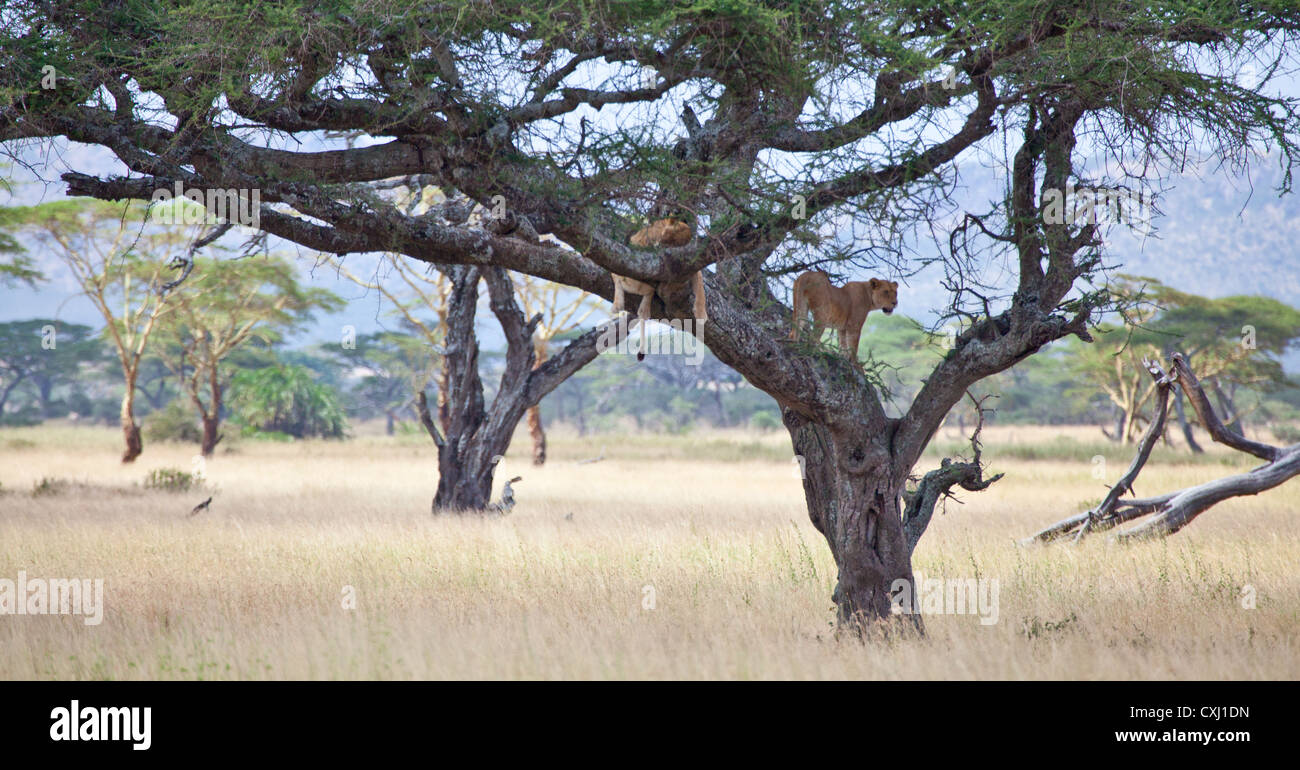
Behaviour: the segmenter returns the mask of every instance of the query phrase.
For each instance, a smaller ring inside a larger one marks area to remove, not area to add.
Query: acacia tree
[[[147,223],[147,207],[141,203],[117,204],[104,201],[57,201],[36,206],[11,208],[1,211],[4,222],[31,234],[67,267],[82,294],[93,304],[105,321],[104,337],[110,342],[121,366],[125,388],[119,413],[125,444],[122,463],[132,463],[144,450],[134,408],[138,377],[152,336],[162,319],[174,309],[174,295],[166,289],[171,277],[168,254],[182,244],[187,234],[174,228],[156,228]]]
[[[33,319],[0,324],[0,418],[2,420],[8,398],[17,386],[25,382],[30,384],[41,416],[45,418],[56,416],[53,410],[55,389],[75,382],[79,373],[84,373],[92,366],[104,361],[105,350],[88,325],[60,323],[57,319]]]
[[[841,623],[887,618],[895,580],[912,580],[911,552],[931,517],[923,505],[902,509],[902,496],[928,442],[969,387],[1071,334],[1087,339],[1089,324],[1105,306],[1099,226],[1041,216],[1044,193],[1100,182],[1107,167],[1138,177],[1166,173],[1201,148],[1243,163],[1262,139],[1276,143],[1289,163],[1295,148],[1296,104],[1235,76],[1241,60],[1272,54],[1289,64],[1300,12],[1289,0],[1207,0],[1193,7],[1126,0],[966,3],[710,0],[690,4],[594,2],[579,6],[508,2],[412,5],[396,0],[335,3],[328,10],[282,9],[247,3],[89,8],[72,0],[10,3],[2,43],[4,93],[22,94],[0,108],[0,138],[61,136],[110,148],[129,174],[65,173],[69,194],[139,199],[171,185],[260,190],[262,230],[330,254],[385,251],[449,267],[461,299],[484,277],[503,325],[522,330],[507,302],[507,268],[612,298],[611,272],[661,286],[651,311],[655,319],[692,319],[690,277],[704,269],[710,319],[699,332],[714,354],[778,401],[795,452],[805,458],[807,513],[830,547],[839,571],[835,597]],[[959,161],[984,149],[1008,154],[1007,196],[988,215],[968,217],[943,260],[962,331],[899,418],[886,415],[876,377],[847,360],[787,343],[789,310],[780,300],[781,275],[813,263],[908,273],[918,264],[904,248],[942,208]],[[407,174],[427,174],[440,187],[502,211],[498,227],[481,229],[374,204],[373,182]],[[640,216],[685,211],[699,225],[685,246],[653,250],[625,246]],[[327,131],[361,131],[377,139],[370,145],[320,151],[267,146],[265,135],[318,136]],[[980,485],[978,463],[948,463],[963,473],[926,473],[911,499],[935,501],[927,485]],[[1016,274],[1011,286],[982,286],[982,259],[1005,258]],[[49,63],[65,77],[59,89],[36,91],[40,66]]]
[[[330,348],[333,355],[353,371],[361,371],[360,381],[353,390],[354,397],[361,401],[363,409],[376,411],[386,418],[386,435],[394,435],[398,417],[413,405],[415,392],[425,390],[433,375],[433,364],[437,357],[420,334],[390,331],[383,331],[357,336],[353,344]]]
[[[1071,368],[1076,375],[1075,393],[1091,392],[1099,386],[1119,411],[1112,439],[1129,445],[1137,440],[1146,409],[1157,395],[1159,383],[1148,376],[1146,361],[1163,358],[1177,351],[1211,386],[1227,419],[1227,426],[1240,434],[1241,415],[1230,394],[1240,387],[1279,387],[1285,380],[1279,358],[1300,334],[1300,312],[1275,299],[1259,296],[1236,296],[1213,299],[1178,291],[1152,278],[1121,275],[1110,287],[1112,295],[1122,299],[1128,307],[1123,325],[1103,325],[1096,344],[1072,355]],[[1193,451],[1200,452],[1183,405],[1184,395],[1178,390],[1173,402],[1184,438]]]
[[[159,341],[168,349],[162,360],[179,379],[200,418],[202,429],[200,452],[205,458],[212,455],[221,437],[220,428],[225,393],[233,376],[228,359],[250,340],[270,344],[310,320],[316,310],[335,310],[342,307],[342,300],[329,291],[300,285],[294,265],[281,257],[264,256],[239,260],[195,259],[183,292],[174,301],[174,308],[160,330]]]

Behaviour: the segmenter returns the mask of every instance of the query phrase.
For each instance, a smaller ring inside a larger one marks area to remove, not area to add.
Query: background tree
[[[1288,385],[1280,360],[1300,339],[1300,310],[1272,298],[1260,296],[1231,296],[1213,299],[1171,290],[1164,286],[1163,291],[1173,297],[1155,322],[1155,328],[1169,334],[1161,348],[1165,358],[1178,352],[1203,381],[1207,381],[1214,393],[1228,430],[1244,436],[1244,416],[1255,407],[1240,409],[1235,396],[1241,388],[1250,388],[1258,394],[1278,391]],[[1186,395],[1180,387],[1175,400],[1176,413],[1189,444],[1195,446],[1183,404]]]
[[[219,440],[225,389],[233,375],[227,360],[251,340],[268,345],[309,321],[317,310],[337,310],[343,301],[329,291],[300,285],[294,265],[283,258],[268,256],[236,260],[196,259],[190,276],[173,302],[173,309],[159,331],[159,342],[170,352],[162,358],[181,383],[199,416],[202,430],[201,455],[211,456]]]
[[[1173,289],[1152,278],[1122,276],[1112,284],[1112,292],[1129,307],[1122,324],[1101,325],[1097,344],[1072,351],[1070,359],[1075,381],[1068,390],[1076,394],[1100,387],[1118,410],[1113,439],[1130,445],[1145,421],[1144,412],[1155,396],[1158,383],[1150,377],[1145,361],[1163,359],[1177,351],[1196,369],[1200,378],[1211,386],[1227,419],[1228,427],[1240,433],[1241,415],[1230,395],[1242,387],[1265,389],[1283,387],[1285,380],[1279,359],[1300,335],[1300,311],[1267,297],[1240,296],[1211,299]],[[1185,440],[1193,451],[1199,451],[1184,410],[1181,388],[1173,398]]]
[[[534,367],[540,366],[548,360],[555,342],[579,328],[597,308],[594,298],[554,282],[540,280],[521,273],[511,275],[523,311],[528,317],[541,317],[533,336],[535,356]],[[535,404],[527,409],[527,423],[533,444],[532,457],[534,465],[543,465],[546,460],[546,439],[540,411],[540,404]]]
[[[300,438],[343,438],[346,434],[346,417],[336,393],[327,386],[316,383],[310,370],[298,365],[279,365],[241,371],[232,378],[230,404],[235,420],[253,433],[271,433]]]
[[[33,319],[0,324],[0,416],[4,411],[6,401],[15,387],[25,384],[29,386],[40,418],[47,419],[68,413],[66,401],[60,402],[55,398],[59,389],[70,393],[80,375],[89,376],[87,370],[105,362],[106,349],[89,326],[62,322],[52,319]]]
[[[359,374],[359,380],[352,389],[352,395],[362,413],[376,413],[385,417],[385,434],[394,435],[396,422],[414,406],[416,393],[426,389],[433,377],[438,354],[427,342],[427,334],[432,329],[422,329],[417,333],[383,331],[357,336],[353,345],[330,345],[329,352],[351,371]]]
[[[442,357],[443,343],[447,326],[451,285],[442,272],[434,269],[419,269],[394,254],[385,254],[379,261],[373,277],[367,278],[357,274],[340,259],[326,255],[322,258],[344,277],[363,289],[376,292],[389,303],[390,308],[413,339],[403,341],[394,333],[381,333],[368,339],[358,339],[356,350],[339,349],[338,356],[366,366],[377,379],[371,381],[371,386],[390,391],[400,407],[414,405],[416,393],[424,392],[436,375],[436,399],[439,423],[444,434],[448,429],[447,370]],[[396,417],[391,409],[385,411],[390,426]],[[382,342],[390,349],[385,351],[376,345]]]
[[[144,448],[135,418],[136,384],[149,341],[158,324],[174,307],[164,286],[171,275],[167,255],[186,242],[186,231],[148,225],[146,205],[136,202],[124,204],[101,201],[68,200],[52,202],[33,207],[0,208],[1,223],[28,232],[66,266],[81,291],[99,312],[106,324],[103,334],[116,354],[123,376],[125,389],[119,417],[125,444],[122,462],[133,462]]]
[[[570,340],[562,351],[546,361],[537,361],[537,331],[547,316],[542,311],[525,318],[510,273],[503,269],[434,264],[433,269],[417,270],[412,263],[395,253],[384,255],[384,267],[408,293],[400,294],[384,281],[365,280],[344,267],[340,259],[325,257],[345,276],[361,287],[381,292],[408,325],[439,351],[438,422],[432,419],[423,390],[416,391],[416,412],[439,451],[439,480],[432,506],[434,513],[451,510],[486,510],[490,500],[493,474],[524,414],[549,392],[597,356],[601,341],[617,340],[619,333],[597,328]],[[394,206],[426,221],[441,221],[451,225],[469,223],[485,232],[515,232],[532,227],[511,216],[492,218],[488,209],[468,199],[446,196],[442,189],[425,186],[417,176],[399,180],[403,189]],[[506,347],[499,383],[489,403],[487,399],[480,364],[480,347],[476,329],[481,280],[486,287],[488,304],[505,337]],[[557,302],[568,326],[580,307]],[[438,320],[435,326],[424,320],[428,313]]]
[[[0,108],[0,139],[57,136],[109,147],[133,175],[64,174],[70,195],[142,199],[175,183],[262,191],[261,229],[328,254],[385,251],[442,266],[454,285],[446,355],[465,380],[450,383],[453,432],[466,437],[491,424],[474,458],[450,451],[440,470],[479,477],[502,447],[496,438],[519,402],[501,394],[542,393],[522,375],[501,385],[490,416],[481,406],[472,318],[479,280],[485,281],[508,340],[508,373],[532,368],[531,329],[516,311],[505,270],[515,270],[611,299],[613,273],[661,286],[651,312],[656,320],[692,318],[690,278],[703,269],[710,312],[702,336],[715,355],[777,401],[795,453],[804,457],[809,518],[825,538],[839,570],[834,597],[841,622],[851,627],[890,617],[891,592],[912,582],[911,553],[930,522],[930,510],[902,506],[902,498],[936,501],[935,487],[981,487],[979,462],[953,464],[962,474],[913,474],[926,446],[968,389],[1070,334],[1089,340],[1089,325],[1114,305],[1104,286],[1102,226],[1044,215],[1048,197],[1071,187],[1150,184],[1202,150],[1240,166],[1271,141],[1289,163],[1296,151],[1297,105],[1262,82],[1241,84],[1236,73],[1247,60],[1269,75],[1291,69],[1300,13],[1293,3],[1210,0],[1189,6],[1119,0],[938,6],[901,2],[712,0],[689,4],[598,2],[571,9],[519,2],[417,7],[391,0],[338,4],[327,13],[181,1],[167,13],[34,0],[11,5],[0,41],[0,93],[21,94]],[[885,412],[876,375],[843,358],[789,343],[783,276],[821,263],[838,271],[910,274],[922,260],[941,261],[951,294],[942,321],[962,324],[952,346],[897,418]],[[1008,160],[1006,196],[983,215],[968,214],[940,258],[911,248],[945,212],[958,161],[981,151]],[[375,183],[412,173],[498,214],[489,228],[376,204]],[[624,245],[645,217],[685,212],[700,224],[693,242],[673,249],[641,250]],[[375,143],[319,151],[266,146],[261,136],[319,136],[322,131],[365,132]],[[67,88],[39,92],[37,71],[47,61],[66,74]],[[992,284],[990,264],[1011,266],[1012,279]],[[477,501],[482,489],[468,489],[453,501]],[[175,115],[175,124],[136,112]]]

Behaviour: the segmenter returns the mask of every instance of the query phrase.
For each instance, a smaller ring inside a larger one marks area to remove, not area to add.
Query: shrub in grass
[[[176,468],[157,468],[149,471],[144,483],[144,488],[172,492],[184,492],[201,486],[202,482],[196,475]]]

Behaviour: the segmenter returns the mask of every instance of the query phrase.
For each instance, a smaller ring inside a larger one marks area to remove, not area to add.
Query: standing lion
[[[802,274],[795,280],[793,291],[793,319],[790,340],[798,339],[806,323],[806,315],[811,311],[816,337],[819,341],[825,328],[836,329],[841,352],[856,361],[861,330],[869,312],[878,308],[891,315],[897,305],[897,282],[873,278],[868,281],[850,282],[841,287],[834,286],[827,274],[821,271],[810,271]]]

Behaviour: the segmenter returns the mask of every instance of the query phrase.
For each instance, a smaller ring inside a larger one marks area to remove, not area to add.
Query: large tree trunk
[[[833,596],[841,625],[861,628],[866,622],[887,619],[891,614],[891,594],[896,593],[895,581],[903,581],[911,592],[913,577],[909,550],[904,533],[900,502],[904,480],[894,473],[886,437],[876,436],[873,441],[866,430],[836,430],[808,421],[789,408],[782,411],[797,456],[802,457],[803,483],[810,520],[826,539],[839,571]],[[919,614],[907,616],[919,629]]]
[[[502,457],[510,439],[507,435],[504,441],[490,439],[486,442],[480,442],[463,456],[454,446],[445,446],[438,451],[439,479],[432,507],[434,513],[453,511],[481,511],[487,508],[490,498],[495,468],[493,463],[484,461],[483,443],[489,443],[498,448],[491,456]]]
[[[126,390],[121,404],[120,423],[124,435],[125,449],[121,459],[122,463],[133,463],[142,453],[142,439],[140,430],[134,419],[134,405],[135,383],[133,376],[128,375],[126,379]]]
[[[214,454],[215,448],[221,438],[219,431],[219,418],[215,413],[210,416],[202,416],[202,425],[201,453],[203,457],[210,457]]]

